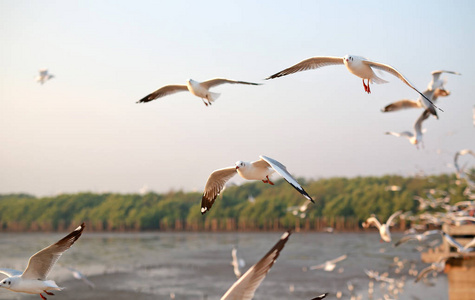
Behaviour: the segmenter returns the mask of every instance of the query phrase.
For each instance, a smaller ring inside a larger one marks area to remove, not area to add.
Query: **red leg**
[[[370,94],[371,93],[370,86],[370,79],[368,79],[367,89],[367,93]]]
[[[268,183],[268,180],[262,180],[263,183]]]
[[[43,300],[47,300],[46,296],[45,298],[41,293],[39,294],[40,296]]]
[[[364,79],[362,79],[363,84],[365,92],[368,92],[368,87],[366,85],[364,81]]]
[[[49,295],[55,295],[51,292],[47,292],[49,291],[44,290],[45,293]]]
[[[274,183],[267,177],[269,176],[266,176],[267,179],[267,183],[271,184],[269,185],[274,185]]]

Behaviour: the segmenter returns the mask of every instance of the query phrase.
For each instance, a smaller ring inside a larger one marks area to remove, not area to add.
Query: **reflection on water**
[[[205,294],[210,299],[219,299],[236,280],[230,263],[233,244],[238,246],[240,255],[246,262],[245,270],[258,260],[277,242],[282,233],[153,233],[103,234],[85,232],[78,242],[64,255],[48,277],[67,289],[56,294],[53,299],[133,299],[168,299],[171,292],[175,293],[177,299],[203,299]],[[413,284],[413,277],[408,275],[409,262],[400,274],[394,274],[394,268],[389,267],[395,256],[416,262],[416,268],[420,271],[426,264],[420,263],[420,254],[413,249],[416,244],[406,244],[394,249],[390,244],[379,242],[379,233],[333,234],[317,233],[294,233],[267,277],[257,291],[255,299],[309,299],[324,292],[331,292],[327,299],[335,299],[338,291],[343,293],[342,300],[351,298],[346,284],[350,280],[355,286],[354,294],[361,294],[363,299],[368,299],[368,286],[370,281],[364,273],[364,268],[390,273],[390,277],[399,278],[403,275],[407,277],[405,286],[397,297],[401,299],[448,299],[448,285],[446,276],[442,274],[431,280],[436,285],[430,286],[423,283]],[[0,234],[0,267],[24,269],[30,256],[37,251],[60,239],[64,234],[8,234]],[[349,258],[339,263],[332,273],[319,270],[303,272],[302,267],[314,265],[347,253]],[[96,289],[92,290],[72,277],[71,273],[60,265],[78,268],[96,284]],[[0,299],[39,299],[37,295],[26,295],[9,292],[1,289]],[[389,286],[375,283],[373,299],[382,299]],[[392,238],[397,240],[401,234],[394,233]],[[294,288],[293,292],[288,291],[291,284]],[[344,272],[337,272],[341,266]]]

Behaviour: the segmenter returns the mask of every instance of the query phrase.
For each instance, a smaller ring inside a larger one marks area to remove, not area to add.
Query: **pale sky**
[[[430,174],[454,172],[449,166],[456,151],[467,148],[475,150],[475,128],[472,123],[475,77],[475,1],[469,1],[205,1],[0,1],[0,193],[25,192],[40,196],[83,191],[134,193],[145,185],[157,192],[182,189],[186,191],[202,190],[210,173],[216,169],[233,165],[236,160],[253,161],[263,154],[282,162],[294,176],[316,179],[321,177],[396,174],[411,175],[420,170]],[[405,98],[415,100],[419,95],[390,74],[380,75],[390,83],[372,86],[372,95],[365,94],[360,78],[349,73],[344,66],[330,66],[268,81],[262,79],[304,59],[316,56],[340,56],[354,54],[394,66],[422,91],[431,79],[431,71],[441,69],[460,72],[463,76],[445,75],[451,95],[438,101],[440,120],[432,118],[425,122],[424,149],[418,150],[405,139],[383,135],[387,131],[411,130],[422,110],[413,110],[384,114],[379,110],[391,102]],[[184,84],[188,78],[202,81],[216,77],[265,83],[261,86],[223,85],[213,88],[222,95],[211,107],[205,107],[200,99],[188,93],[177,93],[143,105],[134,103],[159,87],[170,84]],[[34,81],[40,68],[48,68],[56,77],[42,86]]]

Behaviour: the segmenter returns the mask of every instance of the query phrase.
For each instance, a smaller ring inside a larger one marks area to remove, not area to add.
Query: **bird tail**
[[[48,290],[63,290],[63,288],[58,286],[54,280],[48,280],[43,282],[49,287]]]
[[[371,79],[371,82],[377,83],[378,84],[382,84],[387,83],[389,82],[385,80],[376,76],[375,74]]]
[[[209,92],[207,98],[209,102],[213,102],[217,100],[220,95],[220,93]]]

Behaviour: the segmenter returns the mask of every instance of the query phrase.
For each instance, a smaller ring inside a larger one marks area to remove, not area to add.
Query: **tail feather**
[[[220,95],[220,93],[209,92],[207,96],[207,100],[210,102],[213,102],[217,100]]]
[[[371,82],[377,83],[378,84],[382,84],[387,83],[389,82],[385,80],[376,76],[375,74],[372,79],[371,77]]]

